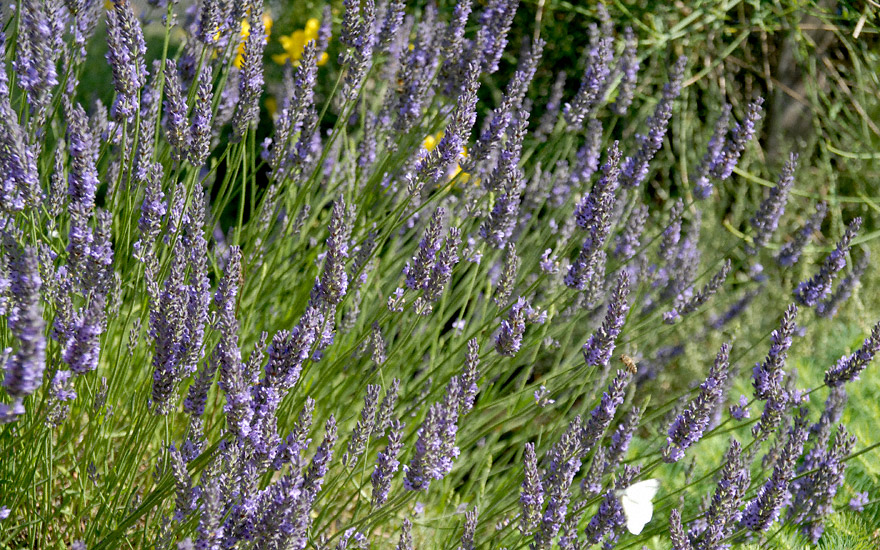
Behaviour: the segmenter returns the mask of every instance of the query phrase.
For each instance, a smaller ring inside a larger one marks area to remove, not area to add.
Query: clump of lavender
[[[729,125],[729,121],[732,108],[730,104],[726,104],[723,108],[721,113],[716,121],[713,134],[707,146],[707,151],[697,168],[695,173],[692,177],[694,184],[694,193],[697,198],[704,199],[709,197],[713,189],[710,177],[710,172],[714,164],[716,164],[724,146]]]
[[[833,280],[837,273],[841,271],[846,264],[846,256],[851,244],[862,224],[862,219],[858,217],[852,220],[834,250],[825,259],[820,267],[819,272],[809,279],[798,284],[794,291],[795,300],[800,304],[810,307],[815,306],[830,294]]]
[[[724,397],[723,391],[729,372],[729,363],[730,345],[725,343],[721,347],[706,379],[700,386],[700,390],[698,395],[673,422],[668,429],[667,443],[662,452],[663,460],[670,463],[679,461],[684,457],[686,449],[701,439],[709,424],[711,415]]]

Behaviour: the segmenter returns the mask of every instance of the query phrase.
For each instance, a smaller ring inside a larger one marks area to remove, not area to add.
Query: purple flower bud
[[[856,512],[864,512],[864,506],[868,504],[870,501],[869,495],[867,491],[863,492],[857,492],[853,498],[849,501],[848,505],[850,509]]]
[[[748,400],[745,395],[741,395],[741,396],[736,405],[731,405],[729,408],[729,412],[732,418],[736,420],[742,420],[750,418],[751,414],[748,405]]]

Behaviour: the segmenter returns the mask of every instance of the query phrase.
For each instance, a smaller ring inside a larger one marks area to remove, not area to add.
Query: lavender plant
[[[683,125],[695,58],[658,67],[637,26],[620,24],[599,8],[573,89],[564,72],[541,63],[550,46],[537,34],[514,55],[518,2],[460,0],[451,11],[394,0],[346,0],[336,21],[329,4],[288,35],[264,3],[205,0],[189,8],[174,2],[20,1],[2,12],[7,33],[0,82],[0,159],[6,176],[0,188],[0,360],[0,547],[209,549],[482,548],[727,548],[774,540],[773,527],[814,542],[830,535],[846,501],[868,511],[876,504],[849,484],[847,464],[880,445],[875,435],[844,426],[847,394],[874,377],[880,334],[858,291],[871,282],[869,223],[831,200],[818,202],[808,177],[794,179],[794,154],[766,199],[759,188],[727,198],[728,181],[766,183],[760,160],[782,160],[788,151],[756,151],[763,100],[709,103],[711,137],[694,172],[685,144],[703,135]],[[874,328],[854,344],[818,354],[800,334],[826,334],[843,321]],[[104,6],[108,98],[85,78],[95,61],[93,30]],[[643,523],[621,499],[630,487],[656,477],[661,489]],[[534,85],[546,71],[556,83],[546,89]],[[816,211],[802,223],[792,213]]]

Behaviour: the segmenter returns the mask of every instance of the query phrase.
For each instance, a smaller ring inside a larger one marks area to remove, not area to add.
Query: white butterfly
[[[660,484],[657,479],[648,479],[634,484],[622,490],[617,492],[626,520],[626,526],[630,533],[637,535],[641,533],[644,527],[651,519],[653,512],[653,505],[651,501],[658,491]]]

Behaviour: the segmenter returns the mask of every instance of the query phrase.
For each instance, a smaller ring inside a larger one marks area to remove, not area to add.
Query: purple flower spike
[[[718,403],[722,400],[729,369],[729,363],[730,345],[726,343],[721,346],[707,378],[701,385],[699,394],[672,423],[668,430],[667,444],[663,451],[663,460],[669,463],[677,462],[684,458],[685,450],[701,439],[710,422],[712,413],[717,409]]]
[[[797,155],[792,153],[784,167],[775,187],[771,189],[769,195],[760,205],[757,212],[750,222],[754,230],[753,245],[746,250],[751,254],[755,254],[759,249],[763,248],[770,239],[777,228],[779,220],[784,212],[789,192],[794,183],[794,172],[797,166]]]
[[[842,238],[837,244],[836,249],[829,254],[823,262],[818,273],[808,280],[800,282],[794,292],[795,300],[800,304],[811,307],[816,305],[830,294],[834,277],[846,266],[846,256],[853,240],[861,227],[862,219],[858,216],[850,222]]]
[[[600,328],[588,340],[584,345],[582,350],[586,364],[590,366],[599,366],[602,370],[606,368],[615,348],[615,341],[623,326],[629,307],[627,300],[629,292],[629,274],[625,271],[621,271],[614,291],[610,300],[605,318]]]
[[[648,131],[647,135],[638,135],[639,148],[635,156],[626,158],[621,167],[621,183],[624,187],[633,188],[639,186],[648,174],[650,162],[661,147],[666,133],[668,124],[671,119],[673,101],[679,96],[687,57],[681,56],[672,68],[668,82],[664,85],[663,94],[655,109],[654,113],[647,121]]]
[[[834,366],[829,369],[825,374],[825,383],[830,386],[835,387],[859,378],[860,373],[866,368],[880,349],[880,322],[873,327],[873,328],[870,336],[864,340],[862,347],[852,354],[848,356],[841,357]]]
[[[827,203],[821,202],[816,205],[816,212],[809,218],[795,235],[793,239],[782,246],[776,258],[778,264],[784,267],[790,267],[796,264],[805,246],[814,234],[820,231],[821,225],[827,213]]]

